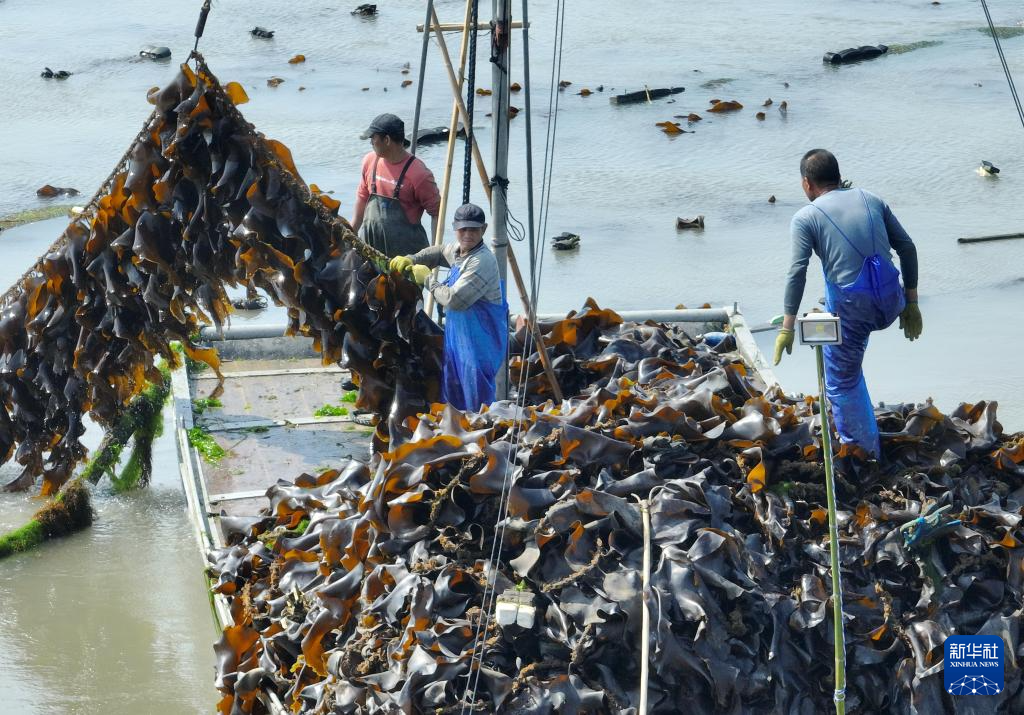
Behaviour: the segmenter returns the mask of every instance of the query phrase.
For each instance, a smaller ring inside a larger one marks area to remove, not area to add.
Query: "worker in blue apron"
[[[881,457],[878,427],[862,369],[863,359],[871,332],[889,327],[897,318],[906,338],[912,341],[921,336],[923,323],[917,300],[918,265],[916,247],[887,204],[874,194],[863,190],[842,188],[837,159],[825,149],[816,149],[805,154],[801,162],[802,186],[811,204],[799,210],[792,220],[793,258],[786,289],[784,322],[776,340],[774,362],[779,364],[783,352],[792,353],[795,322],[805,284],[807,266],[812,252],[821,259],[826,289],[826,309],[841,318],[842,344],[824,347],[826,391],[840,441],[861,447],[869,457]],[[903,285],[889,251],[898,253],[903,274]]]
[[[408,272],[415,281],[430,291],[438,304],[445,307],[442,395],[444,401],[461,410],[478,410],[494,401],[496,377],[505,364],[508,338],[508,308],[495,256],[482,240],[487,227],[483,209],[468,202],[455,211],[453,225],[457,240],[438,247],[427,248],[412,255],[394,257],[388,267],[393,271]],[[433,268],[448,267],[448,275],[440,279],[433,277]]]
[[[370,140],[372,150],[363,158],[361,180],[356,197],[352,226],[365,242],[390,257],[415,253],[429,245],[428,237],[421,223],[423,212],[431,215],[433,236],[440,202],[440,195],[432,174],[422,161],[406,150],[404,122],[394,114],[382,114],[375,118],[361,137]]]

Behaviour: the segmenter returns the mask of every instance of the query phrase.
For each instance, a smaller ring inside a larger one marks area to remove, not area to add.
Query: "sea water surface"
[[[890,402],[934,399],[945,410],[964,400],[996,399],[1007,430],[1024,429],[1024,394],[1017,362],[1024,343],[1017,329],[1024,291],[1023,241],[960,246],[955,238],[1024,230],[1024,136],[979,4],[971,0],[850,0],[624,4],[607,0],[567,1],[561,77],[573,83],[556,95],[558,107],[539,305],[546,312],[578,308],[588,296],[619,310],[737,303],[755,325],[779,313],[789,254],[789,218],[806,201],[799,186],[798,161],[805,150],[823,145],[837,153],[845,177],[885,198],[919,246],[924,336],[911,344],[894,328],[873,337],[865,368],[874,399]],[[179,485],[173,444],[165,439],[157,451],[157,477],[150,490],[122,497],[96,490],[98,522],[82,534],[0,563],[0,687],[6,713],[192,713],[213,709],[213,625]],[[190,51],[199,2],[0,0],[0,216],[47,204],[34,193],[43,183],[79,188],[83,204],[116,164],[150,111],[145,91],[167,82]],[[393,111],[412,123],[417,75],[424,2],[378,2],[379,16],[367,20],[349,14],[358,3],[215,0],[200,49],[219,78],[242,82],[252,100],[241,109],[260,131],[288,145],[305,180],[333,190],[350,216],[362,156],[369,146],[357,137],[376,113]],[[549,109],[555,2],[531,4],[534,160],[539,195]],[[0,232],[0,284],[7,287],[59,234],[64,221],[56,220]],[[436,43],[431,43],[424,91],[422,127],[448,124],[452,100]],[[525,115],[511,122],[509,196],[514,218],[526,222]],[[785,387],[795,392],[815,389],[812,353],[798,348],[776,371]],[[823,52],[878,42],[895,48],[888,56],[853,66],[823,66]],[[686,87],[671,99],[617,108],[608,96],[645,87]],[[0,529],[22,523],[37,505],[27,495],[0,496]],[[1024,13],[1018,3],[989,2],[997,25],[1018,28]],[[1024,39],[1011,30],[1002,42],[1012,71],[1019,76],[1024,65]],[[479,100],[474,125],[490,166],[489,98]],[[704,118],[676,137],[667,136],[654,124],[695,112]],[[490,88],[489,36],[480,34],[477,87]],[[582,235],[578,252],[552,252],[547,241],[564,230]],[[136,54],[144,44],[168,45],[175,54],[171,62],[142,61]],[[819,268],[812,262],[803,308],[810,309],[823,291]],[[745,109],[725,116],[706,113],[711,98],[739,100]],[[423,147],[419,154],[442,180],[445,147]],[[461,22],[464,2],[435,2],[442,22]],[[704,231],[676,231],[675,218],[705,215]],[[513,38],[513,81],[524,81],[519,33]],[[65,82],[39,78],[43,66],[74,73]],[[458,147],[452,202],[461,194],[462,146]],[[277,31],[273,40],[257,40],[247,32],[256,24]],[[1003,169],[994,179],[975,173],[983,159]],[[516,243],[521,265],[529,265],[526,243]],[[474,175],[471,199],[486,203]],[[762,332],[758,339],[767,351],[775,335]],[[450,53],[458,55],[458,35],[449,35]],[[308,61],[290,66],[288,59],[301,52]],[[275,76],[286,80],[273,89],[265,81]]]

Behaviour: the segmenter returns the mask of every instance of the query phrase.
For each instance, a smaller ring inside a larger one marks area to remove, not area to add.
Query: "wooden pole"
[[[461,91],[464,81],[469,39],[472,33],[469,29],[472,5],[472,0],[466,0],[466,16],[460,54],[460,66],[458,80],[458,90],[453,105],[449,128],[449,135],[446,158],[446,163],[435,235],[432,238],[434,247],[441,245],[445,227],[447,207],[455,148],[457,141],[457,133],[459,114],[458,98],[461,98]],[[424,306],[424,310],[428,316],[432,314],[434,307],[434,297],[429,291]],[[436,15],[431,4],[432,21],[436,23]]]
[[[455,74],[444,37],[440,30],[436,27],[439,23],[435,9],[433,13],[433,18],[435,33],[442,54],[442,58],[446,68],[455,100],[463,123],[466,127],[467,137],[472,134],[467,109],[461,95],[461,86]],[[477,143],[474,138],[472,145],[473,157],[482,182],[489,199],[490,195],[489,175],[484,165]]]
[[[535,314],[514,253],[509,245],[508,250],[508,259],[523,305],[528,317],[528,326],[539,354],[545,374],[551,386],[553,395],[558,403],[564,399],[535,318]],[[473,156],[488,199],[491,200],[491,189],[488,173],[483,163],[477,142],[468,128],[468,112],[461,96],[461,87],[454,71],[443,35],[438,27],[439,23],[435,10],[433,16],[434,28],[459,111],[467,128],[467,137],[471,143]]]

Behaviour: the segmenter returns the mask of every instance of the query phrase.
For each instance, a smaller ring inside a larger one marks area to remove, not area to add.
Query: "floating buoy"
[[[71,74],[70,72],[63,70],[54,71],[48,67],[44,67],[44,70],[40,76],[47,79],[55,79],[62,80],[68,78]]]
[[[238,298],[231,301],[232,306],[238,310],[254,311],[266,309],[268,304],[266,298],[262,296],[257,296],[253,297]]]
[[[888,52],[888,47],[885,45],[869,46],[866,45],[855,48],[849,48],[835,52],[826,52],[823,57],[823,62],[829,64],[848,64],[876,58]]]
[[[140,57],[156,60],[170,59],[172,53],[171,52],[170,48],[164,46],[146,45],[139,52]]]
[[[983,160],[977,172],[982,175],[996,175],[1000,173],[1000,169],[992,164],[991,162]]]
[[[580,241],[580,235],[564,232],[563,233],[551,239],[553,249],[558,250],[572,250],[578,248]]]
[[[68,187],[57,187],[47,184],[37,189],[36,193],[38,197],[45,198],[52,198],[60,195],[73,196],[77,196],[80,192],[76,189]]]
[[[704,229],[704,215],[697,215],[696,217],[689,219],[678,217],[676,225],[677,229]]]

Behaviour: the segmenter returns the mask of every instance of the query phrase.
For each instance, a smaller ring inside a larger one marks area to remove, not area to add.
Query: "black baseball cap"
[[[405,131],[404,122],[397,116],[390,113],[384,113],[374,118],[370,125],[360,136],[361,139],[368,139],[377,134],[383,134],[398,140],[404,140],[405,136]]]
[[[455,212],[453,222],[453,226],[455,230],[466,228],[483,228],[486,224],[485,215],[483,210],[474,204],[470,203],[466,203],[459,207]]]

